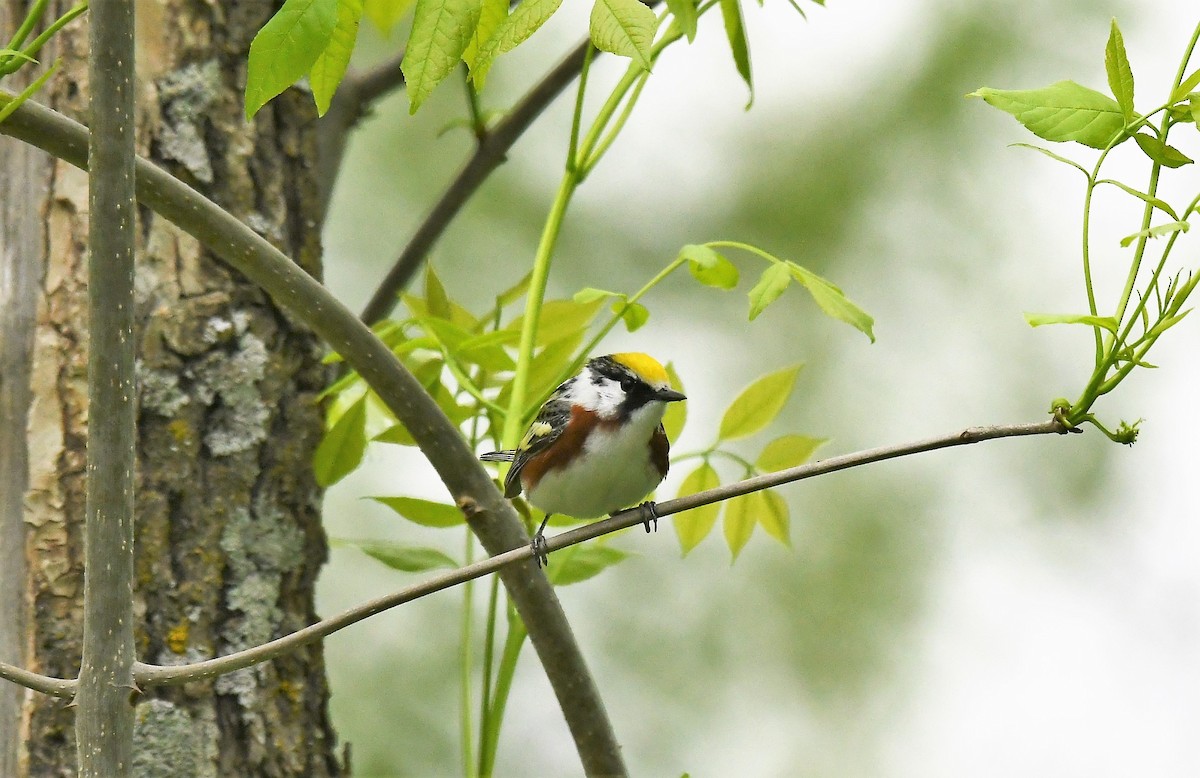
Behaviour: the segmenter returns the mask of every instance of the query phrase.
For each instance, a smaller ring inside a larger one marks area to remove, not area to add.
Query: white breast
[[[579,518],[594,518],[604,516],[630,506],[642,499],[660,483],[662,477],[650,459],[649,441],[662,418],[667,403],[651,401],[632,413],[628,422],[618,430],[597,429],[586,439],[581,456],[571,466],[548,470],[534,489],[527,494],[530,503],[548,513],[562,514]]]

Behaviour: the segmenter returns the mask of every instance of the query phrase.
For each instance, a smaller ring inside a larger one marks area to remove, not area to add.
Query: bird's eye
[[[635,381],[631,378],[622,378],[620,385],[624,392],[628,393],[632,392],[635,386]]]

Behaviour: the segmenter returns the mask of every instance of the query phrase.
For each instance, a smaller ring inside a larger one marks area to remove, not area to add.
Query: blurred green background
[[[559,590],[636,775],[875,776],[1200,775],[1200,581],[1196,498],[1196,323],[1188,320],[1162,341],[1156,364],[1096,408],[1105,420],[1147,418],[1138,444],[1126,450],[1098,435],[999,441],[877,465],[787,487],[794,551],[758,533],[733,566],[718,530],[684,560],[668,521],[657,535],[633,533],[612,541],[637,556],[592,581]],[[1077,396],[1091,366],[1091,334],[1080,327],[1030,329],[1022,312],[1083,310],[1078,255],[1081,176],[1009,143],[1034,140],[1009,117],[963,95],[978,87],[1030,88],[1066,78],[1104,89],[1103,49],[1112,15],[1121,22],[1143,105],[1163,99],[1196,18],[1195,4],[912,0],[883,4],[833,1],[824,9],[806,3],[807,23],[783,2],[745,8],[757,89],[750,112],[716,17],[703,19],[695,45],[674,47],[659,63],[624,134],[572,205],[551,282],[551,296],[568,296],[582,285],[633,291],[690,242],[729,238],[754,243],[823,274],[876,317],[877,344],[825,316],[796,288],[751,324],[744,297],[761,265],[739,256],[744,281],[737,292],[717,293],[679,275],[650,296],[651,323],[633,335],[615,331],[601,351],[642,350],[675,363],[689,394],[689,422],[676,451],[708,445],[727,402],[758,375],[798,361],[807,364],[792,400],[771,431],[829,437],[819,457],[949,432],[964,426],[1041,420],[1052,396]],[[459,775],[457,667],[461,589],[391,611],[327,640],[335,722],[359,776]],[[447,82],[414,118],[402,93],[386,100],[353,138],[325,233],[327,283],[357,310],[471,147],[465,131],[437,132],[466,110],[461,88]],[[527,270],[564,158],[570,98],[547,112],[449,230],[433,258],[452,295],[481,305]],[[410,451],[377,444],[364,467],[327,493],[329,534],[436,545],[461,558],[464,535],[408,525],[363,495],[446,496],[433,471]],[[573,775],[581,772],[568,731],[533,652],[526,648],[502,733],[498,775]],[[586,29],[586,6],[567,4],[549,25],[492,71],[485,105],[503,110]],[[412,581],[347,548],[338,548],[321,579],[319,609],[326,615]],[[1095,257],[1104,301],[1114,298],[1127,261],[1115,238],[1136,230],[1141,211],[1130,199],[1099,201]],[[367,66],[395,48],[364,24],[357,61]],[[1181,191],[1197,188],[1194,168],[1184,168],[1164,183]],[[1131,154],[1117,165],[1136,184],[1146,175]],[[675,469],[659,495],[671,497],[687,465]],[[610,57],[593,83],[619,72]],[[769,438],[746,442],[751,456]]]

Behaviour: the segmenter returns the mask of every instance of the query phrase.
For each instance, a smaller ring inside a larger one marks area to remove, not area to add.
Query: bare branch
[[[372,325],[387,316],[394,306],[398,293],[405,288],[433,246],[465,203],[494,170],[505,161],[509,150],[525,131],[563,89],[573,81],[580,71],[589,41],[585,40],[561,60],[487,135],[477,146],[474,153],[418,228],[363,310],[361,320]]]
[[[77,679],[59,679],[31,672],[0,661],[0,679],[7,680],[20,686],[52,696],[71,699],[75,694],[78,684]]]
[[[410,432],[459,505],[464,506],[471,527],[490,555],[529,544],[529,536],[512,506],[503,498],[458,431],[394,354],[352,313],[315,280],[261,236],[190,187],[144,159],[136,161],[137,199],[193,236],[263,289],[310,327],[351,364]],[[531,563],[506,567],[501,577],[525,625],[563,711],[587,774],[626,774],[616,738],[596,686],[556,596],[544,574]],[[0,132],[29,143],[81,168],[87,165],[87,128],[34,102],[25,102],[0,127]],[[0,107],[12,99],[0,94]]]
[[[146,686],[184,683],[213,677],[268,660],[322,638],[378,613],[500,570],[510,564],[531,559],[531,548],[526,545],[454,570],[441,573],[394,593],[375,599],[286,636],[253,648],[211,660],[186,665],[160,666],[139,663],[134,670],[137,682]],[[660,518],[753,492],[825,474],[899,457],[999,438],[1079,432],[1079,428],[1069,429],[1056,420],[1039,423],[968,428],[959,432],[909,443],[860,451],[759,476],[694,494],[656,504],[653,513]],[[643,523],[653,516],[646,507],[636,507],[549,538],[546,544],[551,551],[558,550]]]

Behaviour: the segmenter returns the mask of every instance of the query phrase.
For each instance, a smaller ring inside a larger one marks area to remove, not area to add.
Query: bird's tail
[[[505,450],[487,453],[480,455],[479,460],[487,462],[511,462],[515,460],[516,450]]]

